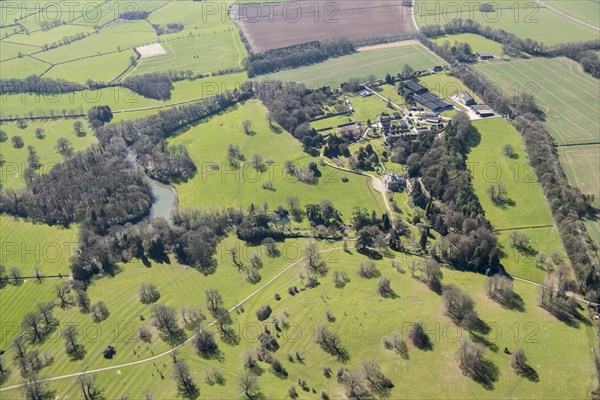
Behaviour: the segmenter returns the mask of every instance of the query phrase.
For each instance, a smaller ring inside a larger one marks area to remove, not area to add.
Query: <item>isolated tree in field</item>
[[[346,395],[348,399],[357,400],[368,400],[373,398],[373,396],[370,392],[365,381],[364,377],[362,373],[358,371],[347,371],[339,378],[343,387],[344,385]]]
[[[272,311],[271,307],[268,305],[264,305],[259,308],[256,312],[257,319],[260,321],[264,321],[269,318],[270,314],[271,316]]]
[[[511,367],[519,372],[522,372],[526,370],[528,366],[527,363],[527,358],[522,348],[518,348],[516,349],[515,349],[511,356],[511,360],[510,363]]]
[[[258,362],[256,358],[256,353],[254,350],[250,349],[246,349],[242,352],[241,357],[242,363],[245,369],[252,370],[257,367],[258,363]]]
[[[80,389],[83,399],[88,400],[93,400],[102,398],[101,390],[97,387],[96,380],[96,375],[84,374],[77,377],[77,383]]]
[[[12,144],[15,149],[20,149],[24,147],[24,141],[22,137],[18,135],[16,135],[12,137]]]
[[[263,267],[263,262],[258,253],[255,252],[250,256],[250,260],[252,267],[258,270],[262,269]]]
[[[496,204],[503,204],[506,202],[506,198],[507,192],[506,188],[502,182],[499,181],[494,183],[488,187],[487,192],[489,196],[491,201]]]
[[[37,376],[34,372],[27,377],[27,381],[23,382],[21,387],[23,394],[25,400],[49,400],[54,398],[54,392],[48,388],[46,380],[41,378]]]
[[[55,286],[55,292],[60,302],[60,308],[64,309],[72,305],[71,294],[70,296],[71,287],[70,283],[66,281],[62,281]]]
[[[175,308],[171,307],[161,304],[156,304],[152,306],[151,314],[152,318],[152,324],[164,335],[171,339],[175,338],[180,332],[180,328],[177,321],[177,314]]]
[[[20,335],[14,338],[12,342],[12,345],[14,349],[15,357],[18,359],[24,359],[27,355],[27,347],[25,337],[24,335]]]
[[[442,285],[443,273],[439,264],[435,260],[431,259],[427,259],[422,269],[421,279],[425,282],[432,291],[438,293],[442,290]]]
[[[390,389],[394,387],[394,386],[390,379],[385,376],[381,370],[379,364],[376,360],[368,360],[362,363],[362,373],[367,385],[371,391],[380,395],[384,395],[389,392]]]
[[[337,332],[332,331],[325,325],[321,325],[317,332],[316,341],[321,347],[324,351],[328,353],[337,357],[339,361],[345,362],[350,359],[348,352],[342,344],[341,340]]]
[[[508,308],[523,310],[523,302],[519,295],[514,292],[512,280],[497,274],[487,278],[486,283],[486,289],[489,297]]]
[[[189,366],[183,361],[179,361],[174,365],[173,370],[172,376],[177,386],[179,393],[184,397],[190,399],[194,399],[198,397],[200,393],[199,389],[193,380],[189,371]]]
[[[76,327],[72,325],[67,325],[63,330],[62,335],[65,341],[65,346],[67,354],[73,358],[80,359],[83,355],[83,347],[78,341],[79,332]]]
[[[214,338],[213,333],[203,329],[204,330],[197,331],[192,340],[192,343],[196,349],[199,354],[204,358],[212,358],[219,353],[218,346]]]
[[[43,318],[46,326],[50,326],[54,324],[55,322],[53,315],[54,308],[56,304],[53,300],[51,300],[47,302],[42,302],[37,304],[36,307],[39,312]]]
[[[22,275],[22,274],[19,268],[15,266],[12,266],[9,271],[9,276],[14,285],[18,285],[22,283],[23,282]]]
[[[306,261],[306,267],[308,272],[321,276],[325,276],[328,272],[328,268],[326,262],[322,258],[319,252],[318,247],[316,243],[310,240],[305,247]]]
[[[150,343],[152,339],[152,334],[149,329],[145,326],[140,326],[138,330],[138,335],[142,341],[143,340],[145,342]]]
[[[4,143],[5,142],[8,140],[8,136],[6,132],[4,130],[0,130],[0,143]]]
[[[244,120],[242,123],[243,128],[246,135],[251,135],[254,133],[252,127],[252,121],[250,120]]]
[[[256,375],[250,372],[241,372],[238,385],[243,399],[248,400],[257,400],[263,397]]]
[[[6,160],[4,155],[0,153],[0,167],[3,167],[5,165],[6,161]],[[1,190],[1,186],[0,188]]]
[[[28,333],[29,336],[32,343],[42,341],[43,337],[43,319],[42,315],[38,312],[28,312],[24,317],[21,325],[23,330]]]
[[[394,291],[391,287],[391,282],[389,278],[385,276],[381,276],[378,281],[377,286],[377,290],[380,295],[385,298],[394,298],[396,297],[396,293]]]
[[[240,271],[244,270],[245,266],[243,262],[241,260],[239,256],[239,247],[235,246],[228,250],[228,251],[232,258],[232,262],[239,272]]]
[[[40,169],[42,164],[41,164],[39,156],[36,150],[33,146],[29,145],[28,148],[28,165],[31,169],[36,170]]]
[[[267,256],[273,258],[278,257],[280,254],[279,249],[278,251],[277,245],[274,239],[270,238],[266,238],[260,243],[264,246]]]
[[[90,311],[90,301],[89,296],[86,290],[80,289],[75,291],[77,304],[82,312],[86,313]]]
[[[408,348],[405,341],[403,340],[401,335],[399,331],[395,331],[389,336],[383,337],[382,342],[385,349],[394,351],[400,355],[404,358],[408,358]]]
[[[333,278],[334,284],[336,288],[343,288],[350,280],[346,272],[344,271],[335,270],[333,273]]]
[[[530,239],[527,235],[517,231],[512,231],[508,236],[510,240],[512,246],[516,249],[521,251],[526,250],[529,248],[530,243]]]
[[[478,343],[474,343],[467,339],[462,341],[456,354],[459,365],[464,374],[472,377],[477,380],[484,380],[481,378],[487,378],[482,375],[486,374],[487,367],[485,361],[485,350],[482,344]]]
[[[82,122],[80,121],[75,121],[73,125],[73,128],[76,136],[78,137],[82,137],[86,136],[86,133]]]
[[[45,138],[44,129],[40,127],[37,127],[35,131],[35,136],[36,138],[41,140]]]
[[[109,122],[112,120],[113,116],[110,106],[94,106],[88,110],[87,115],[88,122],[94,127],[97,127]]]
[[[414,322],[409,329],[408,333],[408,337],[414,346],[422,350],[432,349],[432,345],[429,337],[425,330],[424,326],[419,322]]]
[[[26,120],[24,119],[18,119],[16,124],[18,128],[23,130],[23,129],[27,128],[28,125]]]
[[[213,288],[205,290],[205,298],[206,306],[210,313],[214,316],[217,314],[220,309],[223,309],[224,303],[223,299],[221,295],[217,289]]]
[[[364,260],[360,262],[359,266],[358,273],[362,278],[366,278],[368,279],[376,277],[380,275],[380,273],[376,266],[375,262],[371,260]]]
[[[71,143],[68,139],[64,138],[61,138],[57,139],[56,149],[57,153],[58,153],[64,157],[71,157],[73,154],[73,147]]]
[[[148,304],[156,302],[160,298],[160,294],[155,284],[150,283],[148,284],[142,284],[138,290],[138,294],[140,301],[144,304]]]
[[[446,313],[459,324],[463,324],[476,317],[477,315],[474,309],[475,304],[472,298],[458,287],[452,284],[445,286],[443,290],[443,299]]]
[[[503,153],[506,157],[511,158],[515,158],[516,155],[514,147],[510,144],[507,144],[503,146]]]
[[[92,317],[95,322],[99,322],[105,320],[109,315],[110,314],[107,306],[104,301],[99,301],[99,302],[91,306]]]

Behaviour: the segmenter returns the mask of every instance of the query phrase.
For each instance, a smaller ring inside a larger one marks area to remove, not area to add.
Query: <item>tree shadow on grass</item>
[[[520,376],[524,377],[530,381],[533,382],[539,382],[539,376],[536,370],[529,365],[526,365],[521,368],[517,370],[517,374]]]
[[[494,363],[489,360],[484,360],[479,368],[471,374],[472,379],[483,386],[487,390],[494,390],[494,383],[498,380],[500,373],[499,369]]]
[[[486,347],[487,348],[494,352],[498,352],[499,349],[496,343],[491,342],[488,338],[483,335],[482,335],[475,333],[471,333],[471,337],[473,341],[473,342],[480,343]]]

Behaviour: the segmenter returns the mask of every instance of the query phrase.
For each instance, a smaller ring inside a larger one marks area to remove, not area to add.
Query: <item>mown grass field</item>
[[[464,20],[471,19],[483,25],[496,29],[502,29],[522,38],[528,38],[542,42],[548,45],[577,41],[593,40],[598,37],[596,31],[546,8],[538,3],[524,0],[495,2],[493,5],[496,11],[489,13],[483,13],[478,10],[478,4],[459,3],[448,0],[439,1],[429,0],[421,0],[416,2],[416,14],[415,18],[417,25],[422,26],[438,24],[444,25],[460,19]]]
[[[598,27],[600,19],[600,8],[597,1],[593,0],[580,0],[572,1],[550,0],[545,0],[546,3],[555,8],[578,19]]]
[[[443,45],[445,42],[449,42],[451,46],[456,42],[460,42],[467,43],[471,46],[473,53],[484,52],[491,52],[501,56],[502,50],[502,45],[499,43],[479,35],[468,33],[461,34],[445,35],[432,39],[432,41],[438,45]]]
[[[56,143],[59,138],[67,138],[71,143],[74,151],[84,150],[92,144],[97,142],[90,129],[86,127],[87,135],[83,137],[76,137],[73,128],[74,118],[53,121],[37,122],[28,121],[25,129],[18,128],[16,122],[4,123],[0,128],[8,133],[8,141],[0,144],[0,153],[5,157],[5,163],[0,169],[0,180],[6,188],[19,188],[25,186],[23,172],[28,165],[28,146],[32,145],[36,150],[41,163],[41,168],[36,172],[41,173],[48,172],[52,167],[63,160],[62,156],[56,152]],[[18,149],[13,147],[11,139],[15,135],[22,136],[24,143],[23,148]],[[37,139],[35,134],[36,128],[43,128],[45,139]]]
[[[249,101],[235,109],[212,118],[169,141],[169,144],[182,144],[187,148],[198,169],[198,174],[188,182],[177,186],[180,208],[197,207],[208,209],[230,207],[240,207],[245,210],[251,203],[261,207],[266,201],[271,209],[287,204],[287,197],[298,196],[302,205],[319,202],[324,199],[330,199],[346,219],[350,217],[355,206],[359,206],[382,213],[386,210],[381,203],[381,196],[370,188],[370,181],[365,177],[339,171],[323,166],[319,167],[322,174],[317,185],[298,182],[296,178],[285,173],[284,168],[285,161],[292,161],[299,167],[305,167],[311,162],[319,163],[319,158],[310,156],[302,150],[301,144],[287,132],[275,133],[268,125],[266,118],[266,110],[260,102]],[[228,144],[238,145],[246,160],[239,170],[233,170],[226,162]],[[264,161],[272,161],[265,172],[259,172],[251,165],[253,154],[260,154]],[[250,120],[255,134],[251,136],[246,135],[242,126],[243,120]],[[269,181],[274,183],[274,191],[263,189],[262,185]],[[210,167],[210,163],[217,163],[219,170]],[[350,180],[345,183],[340,179],[346,177]]]
[[[600,145],[588,145],[584,146],[560,147],[559,154],[564,170],[572,184],[580,188],[583,193],[595,195],[594,207],[600,207],[600,170]],[[600,247],[600,221],[596,220],[588,220],[587,225],[591,238],[596,242],[596,246]]]
[[[485,120],[478,120],[473,123],[480,135],[480,143],[468,154],[467,165],[472,175],[474,188],[487,217],[495,229],[507,232],[499,237],[508,257],[503,260],[509,273],[519,276],[526,275],[536,281],[544,281],[544,271],[538,270],[533,266],[534,256],[529,258],[519,257],[512,249],[507,235],[515,229],[536,227],[542,229],[539,233],[534,229],[526,234],[533,233],[532,242],[536,251],[543,251],[548,254],[554,251],[564,254],[557,231],[553,224],[553,218],[533,169],[529,166],[522,139],[517,130],[504,119],[494,118]],[[488,187],[500,181],[506,189],[506,199],[513,204],[496,205],[487,193]],[[508,158],[503,153],[503,147],[507,144],[512,145],[518,158]]]
[[[351,78],[362,78],[366,80],[371,74],[381,79],[388,73],[395,75],[400,72],[405,64],[409,64],[414,70],[420,70],[443,64],[443,60],[420,44],[382,48],[366,49],[353,54],[328,60],[324,62],[291,70],[287,70],[258,77],[259,80],[270,80],[293,81],[303,83],[312,88],[317,88],[330,85],[336,87]]]
[[[440,297],[412,278],[409,273],[401,274],[391,268],[389,260],[377,262],[382,274],[390,277],[397,299],[383,299],[376,294],[376,281],[359,278],[356,271],[363,256],[338,252],[325,253],[330,272],[316,289],[309,289],[291,297],[287,292],[289,286],[302,286],[298,273],[303,267],[296,265],[244,304],[244,313],[233,313],[234,326],[240,337],[240,344],[232,346],[217,340],[222,357],[211,360],[203,359],[187,344],[179,354],[188,364],[203,398],[231,398],[239,396],[237,380],[242,369],[240,355],[245,348],[257,348],[256,336],[264,326],[256,320],[255,309],[269,303],[275,316],[286,313],[290,328],[277,334],[280,348],[275,354],[289,373],[287,377],[277,378],[269,370],[268,365],[261,363],[260,387],[267,398],[284,398],[291,385],[306,397],[315,395],[302,392],[295,381],[301,377],[317,394],[325,389],[331,398],[343,398],[343,390],[334,377],[338,368],[358,369],[363,360],[376,359],[395,386],[389,394],[391,398],[399,398],[410,392],[411,397],[436,399],[493,398],[584,398],[593,386],[593,355],[590,351],[593,340],[591,329],[584,326],[576,328],[566,326],[536,306],[537,287],[515,281],[515,290],[524,299],[525,312],[506,310],[486,297],[484,286],[485,276],[444,270],[444,284],[456,283],[475,299],[480,316],[490,327],[488,357],[499,369],[499,379],[489,391],[462,374],[454,357],[461,339],[470,336],[467,332],[454,326],[444,314]],[[77,371],[79,365],[108,366],[145,358],[168,347],[156,337],[150,346],[139,342],[126,343],[131,328],[123,330],[115,341],[112,328],[118,322],[120,327],[149,323],[139,321],[139,313],[147,315],[149,307],[138,303],[135,294],[138,285],[146,280],[156,282],[162,294],[159,302],[175,306],[203,303],[203,288],[214,285],[220,287],[228,308],[253,289],[229,264],[221,265],[215,275],[204,277],[178,266],[154,265],[149,269],[130,263],[116,278],[99,280],[90,290],[91,301],[109,293],[114,297],[106,299],[111,315],[107,320],[97,325],[101,330],[102,338],[85,342],[88,352],[85,361],[69,362],[62,352],[62,343],[42,345],[56,351],[54,364],[42,371],[49,374]],[[117,398],[126,392],[131,398],[140,398],[147,388],[158,398],[175,398],[177,394],[171,379],[172,363],[167,355],[149,362],[99,373],[98,382],[106,398]],[[381,338],[395,330],[404,333],[413,321],[421,321],[428,331],[434,348],[430,351],[422,351],[409,344],[409,358],[405,359],[382,348]],[[314,341],[316,329],[326,323],[325,310],[330,310],[337,319],[330,326],[337,331],[351,359],[344,365],[324,352]],[[532,382],[515,374],[509,366],[510,357],[502,352],[503,347],[524,349],[530,364],[539,375],[540,382]],[[60,397],[75,397],[79,390],[70,378],[50,383]],[[224,386],[204,384],[204,371],[210,364],[220,368],[226,379]],[[62,324],[85,321],[86,317],[73,309],[57,312]],[[332,270],[346,271],[351,280],[344,289],[335,289],[331,277]],[[117,347],[117,356],[111,361],[103,359],[100,353],[107,340]],[[267,265],[263,270],[265,280],[276,270],[281,270],[290,262],[277,259],[276,263]],[[297,350],[303,358],[303,363],[287,361],[286,354],[294,355]],[[323,366],[331,368],[333,376],[328,379],[322,375]],[[279,302],[274,300],[275,292],[283,296]]]
[[[2,78],[24,78],[33,75],[41,75],[53,65],[28,56],[23,56],[25,57],[13,59],[6,61],[2,61],[1,67],[0,69]]]
[[[335,128],[339,125],[351,122],[353,122],[353,116],[339,115],[341,116],[336,116],[311,122],[311,127],[318,130],[323,129],[329,127]]]
[[[503,88],[505,96],[513,97],[523,92],[534,95],[542,109],[546,114],[546,126],[558,144],[570,144],[596,142],[600,140],[600,116],[597,111],[597,97],[600,90],[600,81],[583,72],[581,66],[575,62],[564,58],[542,59],[534,59],[497,63],[480,64],[475,67],[488,79]]]

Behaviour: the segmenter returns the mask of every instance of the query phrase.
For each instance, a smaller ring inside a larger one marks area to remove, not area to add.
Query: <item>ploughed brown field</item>
[[[231,8],[230,15],[243,32],[254,52],[259,52],[317,40],[336,38],[346,38],[353,39],[384,36],[392,36],[414,33],[415,29],[409,8],[402,5],[402,1],[394,2],[387,0],[345,0],[335,1],[302,0],[277,3],[238,3]]]

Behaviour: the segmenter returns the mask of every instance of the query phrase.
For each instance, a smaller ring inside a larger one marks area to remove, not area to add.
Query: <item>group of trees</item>
[[[142,75],[129,77],[124,80],[122,84],[125,87],[145,97],[160,100],[167,100],[171,97],[172,81],[170,75],[167,73],[162,73],[156,72]]]
[[[262,53],[251,53],[246,62],[246,68],[250,77],[261,75],[280,70],[300,67],[301,66],[322,62],[330,58],[337,57],[353,53],[356,50],[352,42],[346,39],[331,39],[323,42],[315,41],[267,51]]]
[[[24,93],[47,94],[58,94],[84,90],[85,86],[81,84],[66,81],[62,79],[42,78],[35,75],[32,75],[25,78],[4,78],[0,79],[0,95]]]
[[[152,24],[152,26],[158,36],[181,32],[184,28],[184,24],[180,23],[171,23],[164,25],[156,24]]]
[[[483,272],[489,269],[493,272],[497,272],[499,268],[499,251],[496,238],[473,189],[470,175],[465,164],[466,155],[478,134],[465,114],[459,113],[452,120],[439,140],[434,140],[434,134],[422,134],[419,141],[410,142],[396,141],[392,150],[392,159],[407,165],[409,176],[417,178],[411,196],[414,204],[424,209],[427,218],[432,228],[441,234],[442,238],[436,246],[434,255],[460,268]]]
[[[265,104],[269,111],[269,118],[276,122],[303,143],[306,152],[318,154],[316,149],[324,144],[322,136],[310,127],[310,120],[324,114],[323,104],[333,93],[330,88],[324,88],[317,90],[308,90],[305,85],[296,83],[284,83],[276,81],[267,81],[256,84],[255,88],[258,98]]]
[[[103,146],[93,146],[88,150],[77,154],[52,168],[48,173],[40,176],[28,183],[27,187],[19,191],[8,189],[0,193],[0,211],[9,214],[26,218],[30,218],[52,224],[68,225],[74,222],[81,222],[93,213],[99,218],[114,224],[137,220],[147,214],[151,205],[151,191],[141,174],[126,160],[126,144],[118,138]]]

